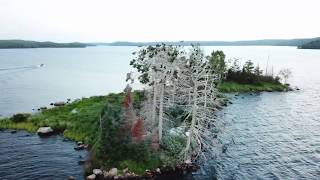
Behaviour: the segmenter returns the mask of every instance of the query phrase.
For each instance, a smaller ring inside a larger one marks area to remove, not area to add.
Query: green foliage
[[[175,106],[173,107],[169,107],[167,111],[167,116],[170,121],[167,122],[171,124],[169,125],[167,126],[169,127],[176,127],[180,126],[182,122],[187,121],[191,121],[191,117],[187,118],[188,117],[188,113],[183,107],[179,106]]]
[[[141,101],[142,103],[145,99],[146,101],[146,95],[145,97],[144,91],[140,91],[136,90],[138,91],[134,91],[133,96],[133,106],[135,110],[139,111],[142,107]]]
[[[213,73],[217,73],[220,83],[227,82],[235,82],[241,84],[249,84],[260,85],[263,83],[267,83],[280,84],[279,77],[274,77],[271,75],[263,75],[263,71],[260,69],[259,65],[254,67],[254,63],[250,60],[246,61],[242,67],[240,67],[240,64],[237,59],[234,60],[230,62],[231,66],[227,66],[227,64],[225,61],[225,54],[221,51],[213,51],[210,56],[207,57],[211,65]]]
[[[210,63],[211,63],[212,71],[218,75],[218,79],[220,80],[220,83],[225,82],[234,82],[242,84],[253,84],[258,85],[265,82],[272,83],[280,84],[279,79],[278,77],[274,77],[269,75],[263,75],[263,71],[260,69],[259,65],[254,67],[254,63],[250,60],[246,61],[242,67],[240,67],[240,65],[237,59],[231,61],[231,65],[227,67],[227,63],[225,61],[225,54],[221,51],[213,51],[210,56],[207,57]]]
[[[249,92],[254,91],[258,92],[263,91],[284,91],[288,89],[288,86],[286,85],[275,83],[270,83],[264,82],[257,85],[255,84],[243,84],[232,82],[223,82],[223,83],[218,85],[218,90],[221,92],[227,92],[225,93],[232,92]]]
[[[138,173],[144,173],[145,169],[155,168],[160,165],[159,157],[150,150],[150,141],[144,141],[140,143],[130,143],[128,138],[124,132],[127,129],[124,129],[125,125],[123,120],[121,116],[122,112],[122,107],[119,103],[118,105],[112,104],[107,104],[104,108],[101,117],[101,125],[102,129],[98,140],[96,144],[94,149],[97,156],[101,165],[107,168],[117,167],[123,169],[128,167],[131,171]],[[141,94],[137,93],[136,96],[137,99],[141,98]]]
[[[101,124],[100,145],[100,151],[104,154],[109,154],[109,155],[108,159],[112,159],[112,158],[114,154],[116,158],[118,152],[119,154],[118,147],[122,147],[122,143],[118,136],[119,134],[120,123],[120,119],[121,107],[108,104],[104,107],[104,109],[101,115]]]
[[[146,169],[155,169],[161,166],[161,162],[158,156],[158,155],[153,153],[153,154],[148,155],[149,158],[145,161],[140,161],[142,160],[137,161],[131,160],[130,159],[126,160],[120,162],[119,168],[123,169],[128,168],[130,172],[134,172],[137,174],[142,175],[144,174]],[[132,156],[136,156],[138,157],[140,156],[134,155]],[[144,153],[143,156],[146,156]]]
[[[271,75],[263,75],[263,72],[258,65],[256,68],[251,60],[246,61],[241,70],[237,60],[235,60],[230,64],[232,64],[230,68],[228,69],[225,82],[235,82],[241,84],[261,85],[261,84],[265,83],[280,84],[279,77],[274,77]]]
[[[16,123],[25,121],[32,115],[28,113],[17,113],[19,114],[15,114],[9,119]]]
[[[38,127],[33,124],[34,123],[28,122],[21,122],[17,123],[12,121],[8,119],[0,119],[0,129],[13,129],[22,130],[26,130],[30,132],[36,132],[38,128]]]
[[[93,145],[97,136],[100,115],[106,103],[121,105],[122,104],[123,94],[121,93],[119,94],[110,94],[107,96],[95,96],[88,98],[84,98],[80,99],[61,107],[56,107],[49,109],[43,111],[36,114],[32,115],[25,121],[17,123],[13,121],[9,120],[5,121],[0,121],[0,128],[20,129],[24,129],[31,132],[35,132],[39,127],[44,126],[49,126],[53,128],[56,132],[62,132],[65,137],[78,141],[83,141],[92,145]]]
[[[247,60],[243,66],[243,72],[249,74],[253,74],[254,66],[253,62],[250,60],[248,60],[248,62]]]
[[[212,51],[211,56],[209,56],[207,57],[211,65],[212,69],[212,71],[218,75],[219,77],[218,76],[219,81],[222,81],[224,79],[226,71],[227,71],[227,66],[225,60],[225,54],[221,51],[217,50],[219,51]]]
[[[161,156],[161,160],[165,165],[174,167],[178,164],[181,163],[183,155],[181,152],[183,152],[183,151],[186,146],[186,139],[182,137],[184,136],[182,135],[169,135],[164,136],[161,146],[162,148]]]

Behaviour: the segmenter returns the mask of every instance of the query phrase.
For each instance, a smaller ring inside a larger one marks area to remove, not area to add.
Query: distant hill
[[[192,44],[198,44],[202,46],[297,46],[298,48],[305,49],[311,48],[312,49],[316,49],[319,38],[306,38],[302,39],[271,39],[255,40],[233,41],[170,41],[148,42],[138,42],[118,41],[111,43],[97,42],[99,43],[80,43],[76,42],[72,43],[58,43],[46,41],[46,42],[29,41],[23,40],[0,40],[0,49],[21,48],[83,48],[89,46],[143,46],[154,45],[163,43],[167,44],[176,45],[190,46]],[[308,44],[312,42],[314,44]]]
[[[320,38],[318,38],[318,39],[307,43],[297,47],[300,49],[320,49]]]
[[[94,45],[116,46],[142,46],[155,45],[161,43],[169,44],[174,45],[179,45],[188,46],[192,44],[198,44],[202,46],[299,46],[306,43],[310,42],[314,40],[314,38],[306,38],[302,39],[272,39],[256,40],[234,41],[176,41],[174,42],[170,41],[148,42],[135,42],[119,41],[111,43],[90,43]]]
[[[0,49],[4,49],[21,48],[83,48],[87,46],[87,44],[74,42],[75,43],[56,43],[47,41],[47,42],[28,41],[22,40],[0,40]]]

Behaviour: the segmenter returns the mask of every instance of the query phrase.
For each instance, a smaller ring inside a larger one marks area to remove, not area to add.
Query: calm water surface
[[[219,137],[224,144],[228,147],[226,153],[220,155],[214,160],[208,162],[203,168],[202,172],[194,175],[195,179],[212,179],[215,171],[218,179],[320,179],[320,51],[314,50],[300,50],[293,47],[275,47],[262,46],[258,47],[204,47],[207,54],[213,49],[221,49],[227,54],[227,58],[241,58],[241,62],[250,59],[257,63],[264,69],[268,63],[269,72],[272,68],[275,74],[280,68],[289,68],[294,72],[290,82],[293,86],[297,86],[302,90],[285,93],[274,93],[244,94],[232,98],[233,104],[228,106],[217,114],[219,118],[224,124],[224,128]],[[129,66],[129,61],[132,57],[131,53],[137,47],[91,47],[83,49],[34,49],[0,50],[0,114],[6,116],[16,112],[31,112],[31,109],[68,98],[78,98],[84,96],[99,95],[121,91],[125,85],[125,73],[131,70]],[[29,167],[23,164],[29,161],[38,165],[46,162],[46,158],[25,157],[19,154],[24,152],[29,146],[21,146],[24,142],[15,141],[17,135],[0,134],[0,165],[11,168],[0,168],[0,179],[3,174],[10,176],[8,169],[19,169],[27,177],[31,177]],[[52,158],[61,159],[64,163],[59,164],[67,171],[76,168],[80,171],[74,171],[82,174],[76,164],[72,166],[74,160],[68,159],[69,155],[52,153]],[[51,151],[62,146],[62,141],[48,138],[40,141],[44,144],[51,145]],[[9,144],[11,148],[18,147],[15,151],[11,152],[15,158],[8,159],[4,154],[9,152]],[[35,155],[41,151],[42,144],[33,139],[37,145],[33,150]],[[44,68],[35,67],[40,64],[45,64]]]
[[[109,48],[97,47],[92,48],[65,48],[53,49],[49,48],[39,49],[0,49],[0,115],[7,116],[17,112],[29,112],[42,106],[46,106],[52,102],[60,101],[64,101],[68,98],[72,99],[97,95],[104,95],[111,92],[118,92],[125,88],[125,73],[130,71],[129,61],[132,59],[131,53],[136,47],[107,47]],[[44,67],[37,67],[41,64],[44,64]]]

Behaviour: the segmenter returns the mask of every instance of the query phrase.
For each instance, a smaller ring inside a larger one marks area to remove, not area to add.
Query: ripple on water
[[[263,93],[251,95],[244,94],[237,98],[231,99],[234,103],[217,113],[218,118],[225,123],[225,133],[220,134],[220,139],[224,142],[229,142],[232,138],[234,143],[229,144],[226,153],[220,155],[214,160],[202,168],[206,171],[211,171],[212,167],[216,170],[218,179],[319,179],[320,177],[320,107],[320,97],[319,95],[320,87],[314,86],[313,88],[302,92],[297,91],[286,93]],[[208,174],[195,175],[195,179],[213,179]]]
[[[69,176],[73,176],[77,179],[84,179],[83,174],[83,166],[79,165],[78,166],[79,156],[83,157],[87,156],[85,151],[74,151],[74,142],[65,142],[61,136],[54,136],[47,138],[41,138],[36,135],[27,136],[28,133],[23,131],[18,131],[15,135],[8,132],[0,132],[0,179],[9,180],[13,180],[20,179],[18,180],[37,179],[64,179]]]

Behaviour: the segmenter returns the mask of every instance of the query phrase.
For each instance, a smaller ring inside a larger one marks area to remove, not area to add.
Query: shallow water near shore
[[[320,51],[312,50],[301,50],[294,47],[204,47],[207,54],[213,49],[221,49],[227,54],[227,58],[243,58],[242,60],[250,59],[257,63],[264,69],[267,63],[269,67],[269,71],[273,69],[275,73],[282,68],[290,68],[293,72],[293,77],[288,80],[293,86],[297,86],[302,90],[284,93],[278,92],[231,95],[233,104],[230,104],[217,113],[218,119],[223,122],[223,128],[221,133],[218,137],[227,147],[226,152],[220,155],[214,160],[208,161],[201,171],[194,173],[194,179],[240,179],[319,179],[320,173]],[[45,67],[29,69],[13,69],[0,71],[0,113],[4,116],[17,112],[32,112],[32,108],[47,105],[53,101],[59,101],[68,98],[79,98],[83,96],[104,95],[108,93],[121,91],[125,85],[125,73],[130,71],[129,62],[132,58],[131,53],[137,47],[91,47],[82,49],[34,49],[12,50],[0,50],[0,68],[10,68],[25,67],[44,63]],[[73,150],[74,142],[62,142],[62,137],[56,136],[46,139],[40,139],[35,134],[25,138],[23,132],[13,134],[0,132],[0,179],[7,179],[19,177],[27,179],[37,179],[38,175],[44,173],[43,177],[38,179],[52,179],[46,173],[63,179],[67,176],[72,175],[81,179],[83,171],[81,166],[77,166],[78,154]],[[24,152],[32,152],[25,156]]]
[[[84,160],[86,156],[86,151],[76,151],[72,148],[76,145],[71,141],[63,141],[62,136],[53,136],[45,138],[41,138],[37,135],[28,133],[24,131],[18,131],[15,133],[11,133],[10,129],[5,131],[0,131],[0,180],[18,180],[41,179],[65,179],[69,176],[72,176],[79,180],[84,179],[84,172],[83,165],[78,165],[78,160]]]

